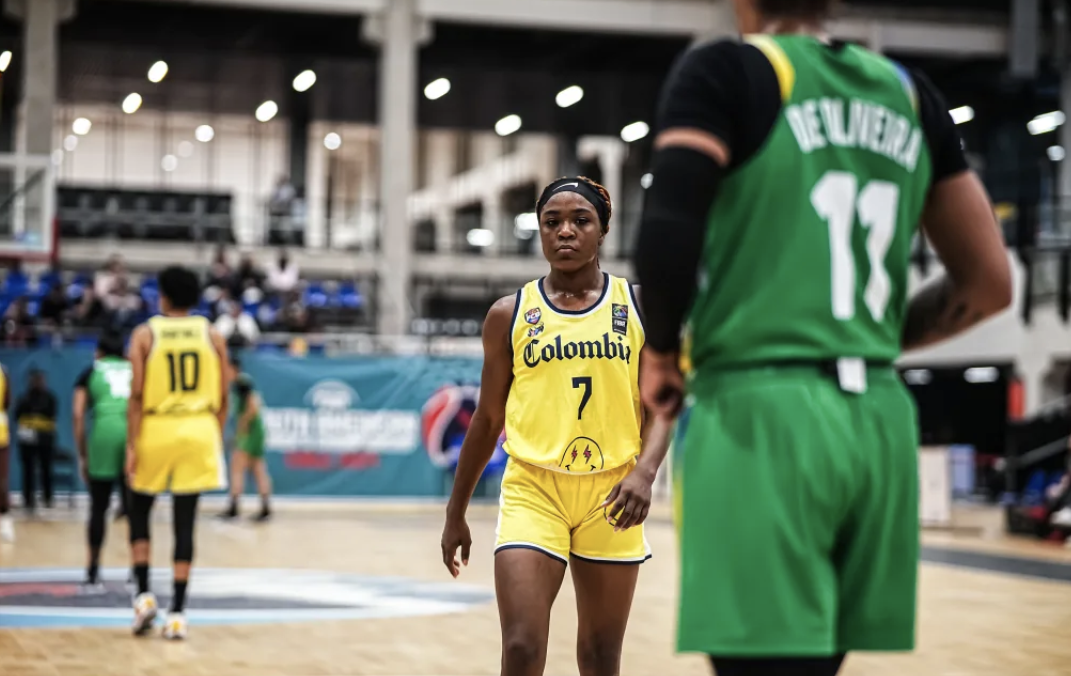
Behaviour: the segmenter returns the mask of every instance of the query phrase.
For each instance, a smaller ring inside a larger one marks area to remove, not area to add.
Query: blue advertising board
[[[399,357],[305,358],[252,354],[242,357],[242,370],[252,376],[264,402],[263,413],[267,434],[267,460],[276,494],[319,496],[439,496],[445,492],[445,478],[454,467],[461,443],[475,407],[481,366],[480,359],[413,356]],[[25,390],[30,369],[42,369],[59,401],[58,446],[73,453],[71,406],[73,383],[94,357],[90,350],[73,348],[53,350],[0,350],[0,359],[10,375],[13,402]],[[18,453],[12,453],[12,489],[19,487]],[[491,473],[502,467],[504,458],[500,443],[492,462]]]

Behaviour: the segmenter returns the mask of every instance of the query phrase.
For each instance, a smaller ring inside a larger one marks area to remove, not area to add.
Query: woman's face
[[[578,193],[566,191],[555,194],[549,199],[540,215],[540,235],[544,256],[553,268],[570,271],[579,269],[596,259],[605,234],[594,206]]]

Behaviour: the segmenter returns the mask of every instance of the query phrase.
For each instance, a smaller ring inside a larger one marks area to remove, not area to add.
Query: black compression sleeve
[[[646,342],[656,351],[667,353],[679,350],[681,326],[695,293],[698,267],[705,237],[708,215],[724,170],[713,158],[695,150],[679,147],[668,147],[655,152],[652,166],[653,182],[647,193],[647,199],[636,248],[634,264],[643,295]]]
[[[969,166],[963,148],[961,137],[950,115],[947,102],[930,80],[922,74],[914,70],[911,74],[918,95],[920,120],[930,153],[932,165],[932,183],[936,184],[944,179],[967,170]]]

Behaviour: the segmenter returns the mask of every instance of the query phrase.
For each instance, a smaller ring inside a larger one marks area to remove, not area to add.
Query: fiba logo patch
[[[569,443],[559,463],[560,467],[572,473],[589,473],[604,469],[604,460],[601,448],[597,442],[588,437],[577,437]]]
[[[612,329],[615,334],[627,335],[628,321],[628,305],[616,304],[612,304]]]
[[[432,463],[438,467],[448,469],[456,467],[462,443],[471,423],[479,397],[479,386],[466,384],[443,385],[428,399],[422,410],[422,437],[425,448]],[[498,460],[504,461],[504,452],[502,448],[504,436],[500,437],[490,464],[494,466]]]

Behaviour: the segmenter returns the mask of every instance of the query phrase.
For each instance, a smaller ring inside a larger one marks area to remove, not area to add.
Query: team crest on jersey
[[[527,337],[535,337],[543,333],[545,326],[544,324],[539,324],[538,326],[534,326],[529,329],[527,333]]]
[[[587,437],[577,437],[569,443],[558,466],[569,472],[574,473],[588,473],[602,470],[604,466],[603,454],[599,445],[595,440]]]
[[[612,304],[612,330],[617,334],[627,335],[628,317],[628,306],[623,304]]]
[[[538,307],[527,310],[525,314],[525,319],[527,323],[535,325],[539,323],[541,319],[541,309]]]

